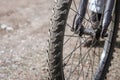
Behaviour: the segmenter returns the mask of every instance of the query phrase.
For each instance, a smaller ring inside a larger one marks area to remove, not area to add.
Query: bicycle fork
[[[102,25],[102,32],[101,36],[103,37],[103,36],[106,32],[110,23],[112,19],[113,14],[115,6],[115,4],[116,0],[107,0],[105,9],[104,14]]]
[[[74,29],[74,24],[73,27],[73,28],[76,33],[76,29],[78,33],[79,30],[80,37],[83,33],[84,34],[95,36],[96,34],[97,33],[97,35],[101,35],[101,37],[104,37],[104,35],[106,32],[111,21],[114,7],[115,5],[113,4],[117,1],[115,0],[107,0],[106,3],[105,9],[104,12],[103,20],[101,25],[99,25],[99,28],[97,32],[96,32],[92,31],[94,30],[85,29],[83,25],[82,27],[82,22],[85,16],[86,11],[88,2],[88,0],[80,0],[78,11],[77,16],[76,14],[74,21],[76,22],[72,23],[75,24],[76,27]]]

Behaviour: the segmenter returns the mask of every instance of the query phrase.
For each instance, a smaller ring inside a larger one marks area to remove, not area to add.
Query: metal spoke
[[[69,37],[80,37],[78,36],[68,35],[64,35],[64,36]]]
[[[79,75],[77,79],[78,80],[79,80],[81,74],[83,69],[83,66],[82,67],[80,71],[79,69],[78,71],[78,75]],[[82,48],[80,46],[79,50],[80,54],[79,52],[79,59],[81,59],[82,55],[81,50],[82,52]],[[84,64],[82,64],[82,61],[80,66],[80,64],[79,64],[78,68],[80,69],[81,68],[79,67]],[[81,38],[79,37],[80,45],[81,43]]]
[[[66,25],[71,29],[72,29],[72,25],[71,27],[68,23]]]
[[[81,48],[79,47],[83,45],[82,44],[86,43],[84,42],[82,43],[77,47],[74,49],[72,49],[74,50],[70,52],[70,54],[66,56],[63,60],[64,60],[69,57],[69,56],[73,54],[73,52],[77,50],[79,48]],[[86,42],[89,38],[85,40]]]
[[[75,0],[73,0],[74,5],[77,12],[77,6]]]
[[[70,36],[64,43],[63,45],[65,45],[71,38]],[[75,34],[70,35],[73,36]]]
[[[92,48],[92,46],[95,44],[91,45],[87,52],[85,54],[81,59],[81,61],[80,59],[77,65],[74,69],[71,74],[74,73],[74,72],[78,66],[85,57],[89,52]]]
[[[74,50],[72,51],[70,56],[67,56],[69,57],[68,60],[67,60],[65,65],[67,65],[67,64],[72,56],[73,52],[77,49],[77,46],[78,40],[75,45]],[[65,60],[67,57],[65,57],[64,59]]]
[[[71,8],[70,7],[71,10],[79,15],[80,15],[78,12]],[[84,19],[89,22],[91,22],[89,20],[84,17]],[[80,17],[82,17],[81,15]]]

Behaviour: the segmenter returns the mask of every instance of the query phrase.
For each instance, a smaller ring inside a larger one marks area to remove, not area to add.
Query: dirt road
[[[46,41],[48,37],[47,33],[49,26],[50,6],[51,2],[50,0],[0,0],[0,44],[0,80],[46,80],[47,75],[46,74],[46,57],[47,59],[45,52],[47,43],[46,42]],[[112,65],[115,66],[110,70],[113,71],[114,69],[114,73],[111,79],[112,80],[119,80],[120,78],[119,73],[120,75],[120,64],[116,63],[115,64],[116,66]],[[114,53],[118,56],[120,56],[118,53],[120,52],[118,49],[120,47],[118,47],[116,48],[118,52]],[[116,57],[114,61],[115,62],[119,62],[120,58]],[[112,75],[107,75],[110,76]]]

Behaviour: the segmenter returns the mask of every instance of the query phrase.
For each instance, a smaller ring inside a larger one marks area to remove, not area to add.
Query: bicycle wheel
[[[117,4],[115,9],[116,9],[109,27],[108,31],[108,36],[103,39],[100,39],[97,45],[95,47],[94,44],[96,43],[91,44],[90,47],[84,47],[83,45],[85,42],[87,40],[91,37],[87,35],[78,36],[80,35],[75,34],[72,32],[71,31],[72,24],[74,20],[74,16],[79,12],[77,12],[78,4],[78,0],[55,0],[55,6],[53,9],[53,15],[51,19],[51,27],[49,32],[50,36],[49,43],[48,56],[49,76],[49,80],[104,80],[105,76],[107,73],[109,68],[113,53],[114,49],[114,42],[116,41],[117,29],[118,31],[119,18],[116,17],[120,16],[118,14],[118,1],[120,0],[117,0]],[[88,7],[84,18],[84,19],[82,23],[87,29],[88,27],[86,26],[92,25],[90,18],[89,8]],[[88,5],[89,7],[89,2]]]

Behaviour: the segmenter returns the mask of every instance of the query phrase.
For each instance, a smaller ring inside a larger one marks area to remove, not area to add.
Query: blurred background
[[[0,0],[0,80],[46,80],[46,59],[47,57],[45,52],[47,45],[46,47],[46,42],[48,37],[47,33],[49,25],[49,20],[51,1],[49,0]]]
[[[53,1],[49,0],[0,0],[0,80],[46,80],[47,76],[47,62],[46,64],[47,57],[46,53],[47,45],[48,34],[47,34],[49,26],[49,19],[51,14],[51,8],[50,10]],[[112,62],[115,64],[111,66],[110,70],[110,74],[107,76],[111,78],[107,80],[120,80],[120,75],[119,77],[120,71],[120,52],[119,47],[120,49],[119,40],[116,46],[116,49],[114,57],[115,57]]]

